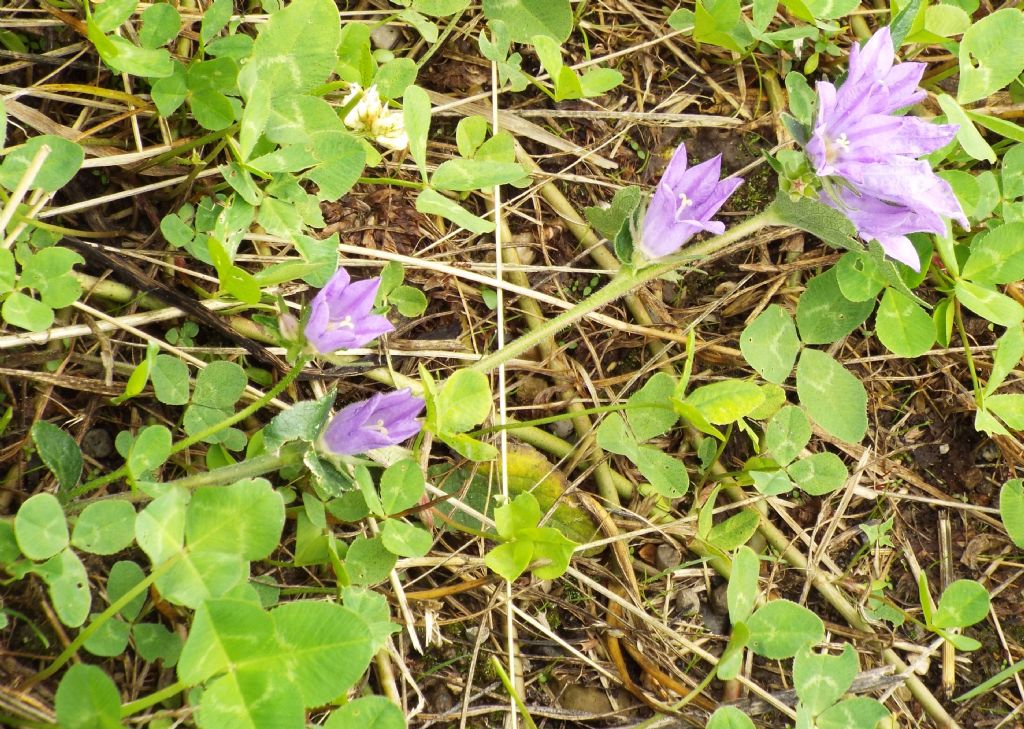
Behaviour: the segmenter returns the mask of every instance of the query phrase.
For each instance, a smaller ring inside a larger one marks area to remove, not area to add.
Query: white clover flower
[[[382,101],[376,85],[372,85],[365,90],[357,84],[352,84],[349,94],[344,99],[343,104],[349,104],[358,96],[359,100],[344,118],[344,123],[352,130],[372,137],[380,146],[393,150],[402,150],[408,146],[408,138],[404,128],[404,117],[401,111],[389,109]]]

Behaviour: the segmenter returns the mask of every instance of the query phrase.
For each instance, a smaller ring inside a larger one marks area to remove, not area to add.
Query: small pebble
[[[87,432],[83,438],[81,445],[83,453],[95,459],[102,459],[110,456],[113,452],[113,442],[107,430],[99,428],[93,428]]]

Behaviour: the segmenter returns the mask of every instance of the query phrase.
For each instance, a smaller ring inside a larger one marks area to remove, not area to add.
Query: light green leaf
[[[113,681],[98,667],[82,663],[78,663],[70,667],[62,678],[55,695],[55,707],[57,720],[62,729],[121,729],[121,703],[118,691]]]
[[[350,544],[349,549],[345,556],[345,566],[353,585],[372,585],[383,581],[395,566],[396,556],[387,550],[379,536],[369,539],[359,536]]]
[[[527,171],[519,163],[477,159],[451,159],[438,166],[431,179],[431,185],[440,190],[462,191],[481,190],[488,190],[496,185],[511,183],[523,178]]]
[[[171,454],[172,438],[170,430],[161,424],[146,426],[132,443],[127,462],[128,469],[133,478],[137,479],[163,464]]]
[[[807,283],[805,291],[801,294],[797,307],[796,318],[801,340],[806,344],[820,344],[831,343],[852,332],[867,319],[874,307],[874,301],[870,299],[859,302],[850,301],[844,297],[839,286],[836,270],[833,268],[813,278]]]
[[[955,283],[955,295],[964,306],[976,314],[996,324],[1007,327],[1018,326],[1024,319],[1024,307],[1013,299],[992,289],[961,278]]]
[[[425,486],[424,477],[419,465],[416,461],[407,458],[397,462],[387,468],[382,475],[380,481],[380,493],[381,505],[385,513],[391,515],[411,508],[417,504],[424,492]]]
[[[992,413],[996,415],[1012,429],[1020,431],[1024,430],[1024,394],[1017,393],[1009,394],[996,394],[988,396],[985,401],[986,408]]]
[[[727,588],[727,601],[730,622],[734,625],[745,622],[752,614],[758,595],[758,587],[760,562],[756,553],[747,546],[741,546],[733,557],[732,562],[732,567]]]
[[[384,523],[381,533],[382,543],[390,552],[400,557],[421,557],[427,554],[430,550],[433,540],[430,532],[399,519],[387,519]]]
[[[959,50],[960,74],[957,98],[960,104],[968,104],[990,95],[1013,81],[1024,69],[1024,14],[1016,8],[1003,8],[975,22],[964,34]]]
[[[961,579],[950,584],[943,593],[931,623],[936,628],[959,628],[971,626],[985,619],[991,606],[988,591],[981,584],[973,580]]]
[[[744,713],[740,709],[730,706],[720,706],[711,716],[706,726],[706,729],[756,729],[753,721]]]
[[[106,0],[101,3],[93,3],[94,7],[91,16],[91,20],[102,33],[111,33],[130,18],[137,6],[137,0]]]
[[[950,123],[959,125],[956,138],[967,154],[977,160],[985,160],[992,164],[996,163],[996,154],[978,131],[963,109],[953,98],[946,94],[941,94],[936,98],[940,106]],[[949,6],[934,6],[938,7],[951,7]]]
[[[917,357],[928,351],[934,343],[936,332],[932,319],[927,312],[913,301],[894,289],[888,288],[883,296],[876,315],[876,332],[880,341],[892,352],[902,357]]]
[[[62,429],[46,421],[40,420],[33,424],[30,432],[38,454],[41,460],[56,477],[61,490],[66,491],[77,484],[83,469],[83,459],[81,451],[74,439]]]
[[[651,376],[641,389],[628,398],[626,405],[626,417],[637,441],[646,441],[665,434],[677,423],[678,416],[671,406],[671,401],[676,385],[675,380],[668,373],[658,372]]]
[[[891,716],[884,706],[874,699],[866,697],[855,697],[841,702],[824,711],[816,720],[817,729],[875,729],[879,722]]]
[[[492,233],[495,228],[494,223],[473,214],[454,201],[427,187],[420,192],[416,200],[416,210],[421,213],[431,215],[438,215],[473,233],[480,234]]]
[[[764,394],[759,386],[751,382],[742,380],[725,380],[700,387],[690,393],[684,402],[698,410],[711,424],[722,425],[734,422],[746,416],[760,405],[764,399]]]
[[[678,498],[684,495],[689,487],[689,477],[685,464],[656,447],[650,446],[639,446],[636,453],[635,463],[641,474],[659,494],[667,498]]]
[[[247,479],[225,486],[196,488],[188,507],[185,533],[190,551],[194,553],[209,551],[237,555],[246,560],[265,559],[279,544],[285,518],[284,502],[281,496],[266,479]]]
[[[444,382],[434,404],[436,409],[434,421],[438,432],[449,433],[464,433],[485,420],[491,412],[492,401],[489,383],[485,375],[476,371],[464,369],[457,371]]]
[[[0,316],[9,324],[33,332],[38,332],[46,330],[53,324],[54,318],[53,310],[45,304],[19,291],[15,291],[7,296],[0,308]]]
[[[57,614],[63,624],[72,628],[80,627],[89,615],[91,604],[91,598],[88,574],[79,557],[70,549],[65,549],[38,568],[37,571],[47,582],[52,603]]]
[[[757,530],[760,520],[758,512],[752,509],[743,509],[723,521],[715,525],[708,531],[705,541],[718,549],[728,552],[736,549],[747,543]]]
[[[859,663],[856,650],[849,644],[845,644],[842,655],[836,656],[816,653],[809,648],[800,651],[796,654],[793,665],[793,679],[800,702],[815,714],[819,714],[837,702],[849,689],[859,670]]]
[[[860,6],[860,0],[804,0],[806,7],[813,13],[814,17],[820,20],[828,20],[842,18],[848,15]]]
[[[861,382],[838,362],[826,353],[806,348],[801,355],[797,368],[797,390],[800,401],[814,420],[832,435],[851,443],[856,443],[862,440],[867,431],[867,394]]]
[[[774,659],[783,659],[793,657],[803,647],[820,643],[824,638],[824,625],[820,618],[809,610],[788,600],[779,599],[769,602],[757,610],[746,623],[751,633],[749,645],[754,652],[764,657]]]
[[[765,449],[775,460],[779,464],[784,466],[794,460],[805,447],[810,440],[812,433],[811,427],[807,417],[801,409],[795,406],[789,405],[779,410],[768,424],[765,433]]]
[[[842,487],[849,475],[843,461],[836,455],[830,452],[822,452],[814,454],[790,464],[787,470],[790,476],[803,491],[814,496],[821,496],[832,492]]]
[[[598,428],[596,436],[598,445],[604,450],[613,453],[626,456],[635,461],[637,457],[638,442],[627,426],[623,417],[618,413],[610,413],[602,421]]]
[[[744,358],[765,380],[779,385],[786,380],[792,371],[801,345],[791,316],[780,306],[772,304],[744,329],[740,337],[740,348]]]
[[[1024,480],[1015,479],[1005,482],[1000,491],[1000,515],[1009,537],[1018,548],[1024,549]]]
[[[568,0],[483,0],[483,12],[488,21],[500,21],[504,22],[510,34],[511,40],[518,43],[528,43],[535,36],[542,35],[550,37],[561,43],[568,39],[573,23],[571,7]]]
[[[406,725],[403,713],[396,705],[383,696],[370,695],[360,697],[347,703],[332,712],[330,716],[323,725],[323,729],[350,729],[355,726],[364,729],[405,729]]]
[[[425,183],[427,180],[426,151],[431,119],[431,103],[426,91],[417,86],[412,85],[406,89],[403,100],[403,116],[405,128],[409,142],[409,153],[415,162]]]
[[[126,548],[134,541],[136,512],[130,502],[121,500],[93,502],[84,508],[76,521],[71,537],[71,544],[80,550],[94,554],[105,555],[114,554]]]
[[[156,357],[150,376],[157,400],[163,404],[172,405],[183,405],[188,403],[190,387],[189,369],[186,364],[176,357],[170,355],[162,354]]]
[[[66,518],[60,502],[51,494],[43,492],[33,495],[23,502],[17,512],[14,522],[15,535],[21,553],[33,560],[45,560],[59,553],[68,545],[69,537]]]
[[[141,13],[142,26],[139,32],[139,42],[145,48],[157,48],[166,44],[176,37],[180,29],[181,22],[179,12],[169,3],[152,4]]]
[[[1006,284],[1024,279],[1024,222],[1014,222],[999,225],[976,237],[972,242],[968,259],[963,268],[962,276],[972,281],[989,284]]]

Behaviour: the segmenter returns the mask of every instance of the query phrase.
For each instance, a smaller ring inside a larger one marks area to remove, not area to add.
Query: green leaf
[[[50,598],[57,614],[63,624],[72,628],[80,627],[88,617],[91,605],[91,598],[88,575],[79,557],[71,549],[65,549],[35,570],[48,582]]]
[[[202,369],[197,376],[191,402],[213,408],[230,408],[238,401],[244,391],[248,381],[245,371],[236,363],[223,360],[215,360]]]
[[[694,24],[693,38],[698,41],[715,45],[742,53],[745,49],[737,40],[735,33],[736,28],[742,27],[739,0],[697,0],[694,13]]]
[[[160,660],[165,668],[173,667],[179,658],[183,644],[182,638],[161,624],[153,623],[139,623],[131,626],[131,632],[137,652],[142,659],[150,663]]]
[[[284,504],[281,496],[266,479],[247,479],[222,487],[202,487],[195,490],[188,506],[185,535],[191,552],[211,551],[235,554],[246,560],[264,559],[278,546],[285,519]]]
[[[805,349],[801,355],[797,368],[797,392],[801,403],[816,422],[832,435],[850,443],[860,443],[867,431],[867,394],[861,382],[838,362],[827,354],[817,350]]]
[[[874,729],[880,721],[889,718],[890,714],[884,706],[874,699],[866,697],[855,697],[841,702],[829,708],[816,718],[817,729]]]
[[[536,527],[542,516],[539,504],[536,498],[530,492],[525,492],[518,495],[511,502],[494,510],[494,516],[496,528],[499,535],[506,539],[513,539],[523,530]]]
[[[791,316],[780,306],[772,304],[744,329],[740,337],[740,348],[744,358],[765,380],[779,385],[786,380],[792,371],[800,346],[800,342]]]
[[[462,433],[440,433],[438,438],[466,459],[476,462],[484,462],[492,460],[498,457],[499,453],[495,447],[489,444]]]
[[[98,667],[82,663],[78,663],[70,667],[62,678],[55,695],[55,708],[57,720],[62,729],[121,729],[121,703],[118,691],[113,681]]]
[[[793,664],[793,680],[800,702],[815,714],[819,714],[837,702],[850,688],[859,670],[859,663],[856,650],[849,644],[845,644],[841,655],[835,656],[817,653],[807,647],[796,654]]]
[[[779,410],[768,424],[765,433],[765,451],[771,455],[778,464],[785,465],[793,461],[807,445],[810,440],[812,433],[811,427],[807,417],[801,409],[795,406],[789,405]]]
[[[46,330],[53,324],[54,316],[52,309],[41,302],[16,290],[7,296],[0,308],[0,316],[9,324],[33,332],[38,332]]]
[[[678,498],[684,495],[689,487],[689,477],[685,464],[656,447],[650,446],[639,446],[635,455],[635,463],[642,476],[647,480],[657,493],[667,498]]]
[[[760,518],[757,511],[750,509],[743,509],[725,520],[713,526],[707,534],[706,541],[713,546],[723,551],[732,551],[747,543],[757,530]]]
[[[268,667],[276,674],[277,668],[272,666],[279,663],[281,671],[300,693],[304,706],[311,707],[326,705],[353,686],[366,670],[372,658],[368,626],[356,612],[331,602],[303,600],[284,604],[270,612],[280,652],[278,656],[269,656]]]
[[[384,523],[381,533],[382,544],[392,553],[401,557],[421,557],[427,554],[430,550],[433,540],[431,533],[421,528],[398,519],[387,519]]]
[[[426,163],[426,156],[427,144],[431,119],[431,103],[427,92],[417,86],[409,86],[405,92],[403,102],[403,117],[406,131],[409,142],[409,153],[415,162],[425,183],[428,179]]]
[[[486,566],[494,572],[510,582],[518,578],[530,564],[534,549],[533,542],[517,540],[499,545],[486,554],[484,559]]]
[[[766,658],[777,659],[791,658],[803,647],[820,643],[824,638],[824,625],[820,618],[809,610],[788,600],[781,599],[769,602],[757,610],[746,623],[751,633],[749,645],[754,652]]]
[[[962,276],[972,281],[989,284],[1003,284],[1012,283],[1024,279],[1024,222],[1015,222],[999,225],[976,237],[972,242],[968,259],[963,268]]]
[[[141,13],[142,26],[139,32],[139,42],[145,48],[153,49],[165,45],[177,36],[181,25],[181,20],[178,12],[172,5],[165,3],[151,5]]]
[[[495,227],[494,223],[471,213],[456,202],[444,196],[432,189],[426,188],[420,192],[416,200],[416,210],[421,213],[431,215],[438,215],[473,233],[480,234],[486,234],[494,231]]]
[[[859,302],[850,301],[844,297],[839,286],[836,269],[832,268],[807,282],[805,291],[801,294],[797,307],[796,318],[801,340],[806,344],[824,344],[834,342],[852,332],[867,319],[874,307],[874,301],[870,299]]]
[[[83,458],[79,446],[71,436],[60,428],[46,421],[40,420],[32,425],[31,436],[40,459],[55,476],[61,490],[66,491],[77,484],[83,469]]]
[[[323,725],[323,729],[350,729],[355,726],[364,729],[405,729],[406,725],[404,714],[396,705],[383,696],[369,695],[355,699],[333,711],[328,719]]]
[[[745,622],[752,614],[758,595],[758,587],[760,562],[756,553],[748,547],[742,545],[733,557],[731,572],[727,588],[727,602],[730,622],[734,625]]]
[[[848,15],[860,6],[860,0],[804,0],[807,8],[813,13],[814,17],[820,20],[826,20],[842,18]]]
[[[340,41],[340,25],[337,7],[329,0],[296,0],[285,7],[273,13],[258,35],[254,44],[251,58],[239,73],[238,84],[244,96],[250,100],[258,94],[269,100],[277,95],[300,94],[309,91],[323,83],[332,74],[338,58],[337,51]]]
[[[960,74],[957,98],[960,104],[968,104],[988,96],[1010,83],[1024,71],[1024,14],[1016,8],[1003,8],[975,22],[964,34],[959,50]]]
[[[156,498],[136,515],[135,538],[140,547],[149,557],[155,567],[182,551],[184,540],[186,495],[182,490],[174,489]]]
[[[532,571],[537,578],[543,580],[556,579],[562,576],[568,567],[576,545],[558,530],[551,527],[542,527],[527,530],[524,537],[533,543],[533,560],[537,562],[548,562],[548,564],[538,564]]]
[[[771,207],[779,217],[781,222],[799,228],[840,249],[858,251],[863,249],[856,239],[856,231],[853,225],[845,215],[823,203],[804,198],[797,202],[793,202],[786,193],[779,193]]]
[[[842,256],[834,269],[839,288],[843,297],[852,302],[871,301],[886,284],[886,278],[882,273],[878,264],[872,256],[867,253],[850,251]]]
[[[485,420],[491,412],[492,402],[489,383],[485,374],[472,370],[464,369],[454,372],[442,385],[435,402],[435,424],[438,432],[447,433],[464,433]]]
[[[605,238],[613,241],[627,222],[634,214],[642,202],[642,194],[640,188],[636,186],[627,186],[616,191],[608,207],[589,206],[584,208],[584,213],[589,223]]]
[[[1019,325],[1024,319],[1024,307],[1013,299],[992,289],[961,278],[955,283],[955,294],[958,300],[967,308],[976,314],[1000,326],[1011,327]]]
[[[627,426],[623,417],[618,413],[610,413],[602,421],[598,428],[596,435],[598,445],[604,450],[613,453],[626,456],[635,461],[639,445],[631,430]]]
[[[385,513],[390,515],[398,513],[411,508],[418,503],[425,490],[425,481],[422,470],[417,462],[408,458],[397,462],[387,468],[380,477],[380,495],[381,505]]]
[[[985,401],[986,408],[1000,418],[1013,430],[1024,430],[1024,394],[1018,393],[1010,394],[996,394],[988,396]]]
[[[820,452],[801,459],[791,464],[787,469],[789,475],[798,486],[807,493],[814,496],[821,496],[832,492],[842,487],[849,475],[844,463],[838,456],[830,452]]]
[[[101,627],[84,642],[83,646],[86,650],[94,655],[104,657],[112,657],[120,655],[127,647],[130,635],[130,625],[124,621],[117,618],[112,618],[102,623]],[[99,615],[95,613],[89,617],[94,622]]]
[[[275,416],[263,430],[264,448],[270,452],[277,452],[285,443],[295,440],[314,441],[319,435],[330,415],[335,396],[332,390],[319,400],[311,401],[301,401]]]
[[[14,522],[15,534],[19,548],[26,557],[33,560],[45,560],[61,552],[69,544],[69,536],[66,519],[63,508],[55,496],[46,492],[36,494],[24,501],[18,510]]]
[[[1015,479],[1005,482],[1000,491],[1000,516],[1010,538],[1018,548],[1024,549],[1024,480]]]
[[[506,24],[511,40],[518,43],[529,43],[534,36],[548,36],[561,43],[568,39],[573,24],[572,11],[568,0],[483,0],[483,12],[488,21],[501,21]]]
[[[930,350],[935,341],[936,331],[931,316],[913,301],[894,289],[888,288],[883,296],[876,315],[876,332],[880,341],[892,352],[902,357],[910,358],[919,356]]]
[[[128,469],[133,478],[138,479],[163,464],[171,454],[172,438],[170,430],[161,424],[146,426],[133,442],[127,460]]]
[[[950,123],[959,125],[956,138],[966,153],[974,159],[987,161],[993,165],[996,161],[996,154],[976,128],[964,110],[953,98],[946,94],[940,94],[937,98],[938,103]],[[938,7],[950,7],[948,6],[934,6]]]
[[[766,496],[776,496],[790,491],[795,488],[795,484],[790,480],[787,474],[784,470],[777,470],[775,471],[751,471],[749,474],[756,489],[762,494]]]
[[[156,357],[150,376],[157,400],[165,405],[183,405],[188,403],[190,386],[189,370],[186,364],[174,356],[162,354]]]
[[[133,506],[129,501],[116,500],[91,503],[83,509],[76,522],[71,537],[71,545],[83,551],[100,555],[111,555],[127,548],[134,540],[134,533],[136,514]]]
[[[749,639],[749,631],[744,623],[733,624],[728,642],[719,659],[715,671],[715,676],[721,681],[736,679],[742,669],[746,646]]]
[[[624,79],[622,73],[617,70],[609,68],[596,68],[585,72],[579,80],[583,97],[590,98],[600,96],[621,84]]]
[[[751,382],[742,380],[725,380],[700,387],[690,393],[684,402],[698,410],[711,424],[722,425],[735,422],[746,416],[760,405],[764,399],[764,394],[759,386]]]
[[[206,11],[203,15],[199,33],[201,42],[207,44],[227,25],[233,12],[233,0],[214,0],[207,7]]]
[[[666,434],[678,422],[678,416],[671,405],[671,399],[674,393],[676,384],[674,379],[666,373],[659,372],[652,375],[640,390],[628,398],[626,405],[626,417],[637,441],[645,441]]]
[[[106,592],[108,600],[111,604],[118,601],[132,589],[145,579],[145,574],[139,565],[131,561],[124,560],[114,563],[109,572],[106,585]],[[142,590],[119,611],[119,615],[127,621],[132,621],[137,618],[144,604],[148,593]]]
[[[708,721],[705,729],[755,729],[754,723],[744,712],[737,708],[730,706],[721,706],[717,708]]]
[[[130,18],[137,6],[137,0],[105,0],[101,3],[95,3],[91,15],[91,20],[102,33],[109,33],[115,30]]]
[[[418,289],[411,286],[403,285],[393,290],[388,297],[388,302],[395,306],[401,315],[407,317],[414,318],[422,315],[428,305],[428,301],[424,293]]]
[[[169,53],[165,48],[142,48],[116,35],[107,36],[102,40],[98,38],[91,23],[88,23],[89,31],[88,38],[92,41],[104,62],[116,71],[133,75],[157,79],[169,76],[174,72],[174,66]]]
[[[942,594],[931,623],[936,628],[959,628],[971,626],[985,619],[990,607],[990,597],[984,586],[973,580],[962,579],[952,582]]]
[[[494,186],[514,182],[524,177],[526,171],[519,163],[476,159],[454,159],[443,162],[438,167],[431,178],[431,185],[440,190],[462,191],[481,190],[488,190]]]
[[[394,567],[396,560],[396,556],[386,549],[379,536],[369,539],[359,535],[350,545],[345,557],[345,565],[352,583],[356,585],[372,585],[384,581]]]

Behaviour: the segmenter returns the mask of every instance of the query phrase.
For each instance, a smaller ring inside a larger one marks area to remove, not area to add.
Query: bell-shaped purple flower
[[[379,393],[368,399],[346,406],[335,415],[324,431],[322,438],[327,450],[336,455],[355,455],[374,449],[398,444],[419,433],[423,424],[415,418],[424,408],[424,400],[413,396],[408,388],[388,393]]]
[[[717,234],[723,233],[725,229],[723,222],[710,220],[743,181],[740,177],[720,181],[721,167],[721,155],[688,169],[685,145],[680,145],[670,162],[656,188],[644,217],[639,248],[650,259],[661,258],[677,251],[698,232],[705,231]]]
[[[370,313],[380,284],[380,277],[352,283],[345,268],[340,268],[315,297],[311,305],[311,312],[304,331],[307,339],[320,354],[329,354],[339,350],[361,347],[377,337],[395,329],[386,317]]]
[[[922,100],[926,93],[917,86],[925,68],[924,63],[894,63],[895,50],[887,26],[879,31],[861,48],[856,45],[851,49],[848,77],[838,90],[828,81],[816,84],[819,103],[817,118],[806,152],[819,176],[843,178],[835,187],[845,189],[833,196],[823,193],[821,200],[847,214],[864,240],[878,239],[890,256],[918,270],[921,264],[906,234],[916,232],[947,233],[946,219],[956,219],[965,230],[970,225],[950,185],[936,175],[927,162],[917,159],[948,144],[956,135],[958,125],[936,125],[915,117],[893,116],[894,112]]]

